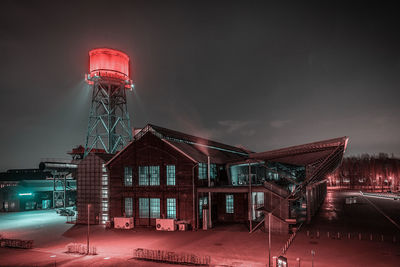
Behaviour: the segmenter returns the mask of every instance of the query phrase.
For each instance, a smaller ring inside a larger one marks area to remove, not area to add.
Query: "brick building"
[[[326,187],[325,177],[340,164],[347,144],[347,137],[339,138],[266,152],[256,153],[247,150],[149,124],[134,136],[134,140],[105,164],[109,174],[108,189],[109,220],[115,217],[133,217],[135,226],[154,226],[157,218],[171,218],[186,222],[193,228],[209,227],[225,223],[246,223],[250,231],[263,226],[267,227],[266,213],[272,216],[271,227],[274,232],[287,232],[303,221],[309,221],[325,197]],[[79,177],[78,180],[78,206],[86,203],[79,201]]]

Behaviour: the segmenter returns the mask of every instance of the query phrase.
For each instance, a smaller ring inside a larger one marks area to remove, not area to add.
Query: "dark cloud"
[[[277,1],[85,1],[3,1],[0,13],[0,86],[2,95],[0,99],[1,141],[1,169],[35,167],[42,157],[66,157],[66,152],[76,145],[84,143],[89,109],[90,92],[83,81],[87,66],[87,52],[92,48],[105,46],[124,50],[134,61],[136,92],[128,95],[129,108],[134,127],[141,127],[149,122],[233,144],[241,144],[255,151],[259,151],[346,135],[350,137],[349,154],[386,152],[400,155],[400,140],[397,136],[400,129],[399,87],[400,79],[399,49],[400,45],[399,18],[396,7],[380,1],[317,1],[313,3]]]

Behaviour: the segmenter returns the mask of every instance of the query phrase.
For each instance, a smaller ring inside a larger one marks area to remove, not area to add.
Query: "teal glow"
[[[30,196],[33,194],[31,193],[20,193],[17,195],[22,196]]]

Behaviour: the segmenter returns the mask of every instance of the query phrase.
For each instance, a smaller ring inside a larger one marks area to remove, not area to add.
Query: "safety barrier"
[[[326,234],[326,237],[330,239],[337,240],[349,240],[370,241],[387,242],[394,243],[398,243],[400,239],[398,236],[394,235],[374,233],[351,232],[328,231],[322,231],[322,233],[325,233],[322,237]],[[312,230],[314,231],[307,230],[307,236],[310,238],[315,238],[319,239],[320,237],[320,231],[318,230]]]
[[[67,245],[67,253],[85,254],[87,254],[87,245],[78,243],[71,243]],[[97,255],[97,250],[95,246],[89,246],[89,255]]]
[[[0,241],[0,247],[20,248],[27,249],[31,249],[33,246],[33,240],[27,240],[13,239],[9,239],[1,238]]]
[[[183,253],[179,253],[161,250],[153,250],[138,248],[133,251],[134,258],[144,260],[148,260],[167,263],[180,264],[203,265],[207,266],[210,264],[211,260],[210,256],[198,256],[193,254]]]
[[[303,224],[302,222],[299,226],[299,228],[290,235],[287,241],[283,247],[282,250],[282,254],[284,255],[292,243],[297,234],[297,233],[301,228]]]

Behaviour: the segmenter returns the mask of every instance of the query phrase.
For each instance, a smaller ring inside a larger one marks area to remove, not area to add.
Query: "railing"
[[[153,250],[138,248],[133,251],[134,258],[138,259],[169,263],[177,264],[190,265],[203,265],[207,266],[210,264],[211,260],[210,256],[198,256],[193,254],[183,253],[179,253],[161,250]]]

